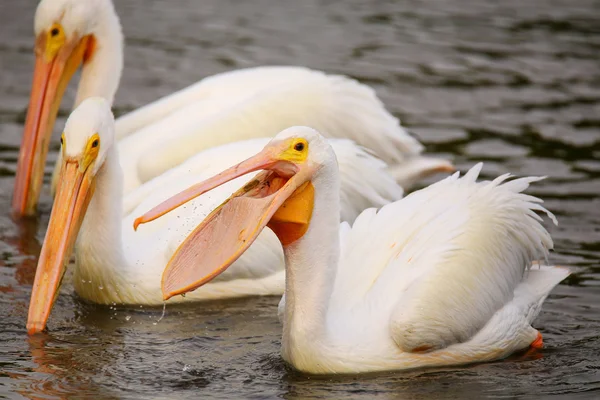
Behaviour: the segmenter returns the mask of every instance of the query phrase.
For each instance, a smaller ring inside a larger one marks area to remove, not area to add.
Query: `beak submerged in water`
[[[97,152],[90,152],[81,157],[63,157],[59,184],[54,202],[46,235],[39,258],[31,296],[27,324],[28,334],[40,333],[45,327],[55,299],[80,227],[95,189],[95,179],[92,172]]]
[[[135,230],[141,224],[154,220],[200,195],[238,177],[257,170],[264,170],[211,213],[181,244],[175,252],[163,273],[162,282],[163,296],[165,300],[175,295],[192,291],[213,279],[225,270],[243,254],[258,236],[264,227],[268,226],[276,233],[283,245],[288,245],[298,239],[307,231],[313,211],[314,189],[310,181],[311,168],[302,156],[293,152],[298,140],[291,139],[274,145],[268,145],[260,153],[204,182],[195,185],[165,201],[134,221]],[[303,144],[302,151],[308,151]]]
[[[94,48],[94,41],[93,36],[76,37],[70,40],[66,39],[63,28],[60,24],[55,24],[48,32],[41,33],[37,38],[35,46],[35,67],[26,121],[19,155],[12,202],[12,211],[15,216],[33,215],[38,201],[43,178],[44,168],[52,130],[61,100],[68,83],[79,66],[92,56]]]

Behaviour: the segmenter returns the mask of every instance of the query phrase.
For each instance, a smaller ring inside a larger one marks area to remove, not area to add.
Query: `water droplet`
[[[101,285],[97,287],[101,290],[103,290],[103,286],[102,287]]]
[[[85,283],[87,282],[83,279],[81,279],[82,284],[83,283]]]
[[[126,316],[125,319],[127,321],[129,321],[131,318],[131,316]]]
[[[166,308],[166,304],[167,303],[163,302],[163,308],[162,313],[160,317],[154,324],[155,325],[162,320],[165,314]]]

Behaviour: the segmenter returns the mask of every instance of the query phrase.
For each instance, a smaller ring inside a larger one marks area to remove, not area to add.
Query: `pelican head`
[[[233,179],[254,171],[263,170],[208,216],[183,242],[172,257],[163,274],[162,287],[164,299],[193,290],[208,282],[221,273],[243,254],[265,226],[271,228],[285,247],[302,238],[309,228],[314,206],[315,190],[312,182],[326,166],[337,166],[335,155],[324,137],[313,129],[305,127],[292,127],[281,132],[258,154],[201,183],[195,185],[163,202],[135,221],[134,228],[159,217],[198,196]]]
[[[96,175],[106,159],[107,153],[114,140],[114,119],[106,99],[96,97],[87,99],[70,115],[61,138],[63,152],[58,186],[46,235],[40,255],[31,297],[27,325],[29,334],[40,332],[44,329],[73,247],[88,206],[94,192]]]
[[[34,215],[42,182],[45,162],[53,126],[64,91],[71,78],[80,65],[84,65],[78,97],[81,100],[92,95],[105,95],[111,101],[117,86],[122,64],[122,49],[117,49],[109,62],[115,64],[113,69],[98,64],[96,70],[86,74],[85,68],[94,62],[99,50],[119,46],[122,38],[117,16],[110,0],[41,0],[36,11],[34,28],[35,38],[35,66],[28,110],[18,162],[12,205],[13,214],[18,215]],[[87,75],[114,75],[117,70],[116,82],[92,82],[87,78],[87,85],[82,84]]]

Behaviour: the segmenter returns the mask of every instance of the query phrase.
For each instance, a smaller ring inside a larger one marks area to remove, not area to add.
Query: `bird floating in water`
[[[403,129],[398,120],[387,111],[372,89],[344,76],[332,75],[301,67],[271,66],[238,70],[212,76],[127,114],[115,121],[120,163],[123,168],[123,185],[126,194],[145,182],[161,174],[201,151],[215,146],[247,139],[273,136],[281,130],[294,125],[312,126],[326,133],[328,137],[349,138],[373,151],[388,164],[398,183],[406,188],[425,176],[452,168],[448,161],[422,156],[422,146]],[[111,105],[119,84],[123,63],[123,38],[119,20],[111,0],[41,0],[35,15],[35,66],[28,110],[18,162],[12,205],[14,215],[34,215],[40,193],[46,157],[55,120],[65,88],[76,70],[82,66],[75,107],[87,98],[95,96],[104,97]],[[60,152],[51,182],[55,188],[61,163]]]
[[[141,228],[137,234],[132,228],[133,218],[183,189],[202,176],[209,177],[259,151],[271,139],[253,139],[212,148],[193,157],[177,167],[143,185],[129,195],[135,199],[125,201],[133,213],[123,216],[123,174],[115,144],[115,126],[108,102],[101,98],[87,98],[69,117],[64,129],[60,176],[48,227],[39,259],[31,297],[27,327],[31,334],[44,329],[73,247],[75,255],[73,286],[78,295],[88,301],[103,304],[133,304],[156,305],[163,303],[159,279],[171,255],[187,235],[216,206],[228,197],[239,182],[234,182],[172,213],[169,218]],[[383,205],[402,197],[402,189],[386,171],[386,164],[375,158],[347,139],[330,139],[340,165],[342,180],[338,194],[342,203],[337,220],[352,220],[365,208]],[[284,260],[280,243],[272,232],[265,231],[245,255],[225,274],[204,290],[176,300],[187,301],[257,295],[282,295],[284,290]]]
[[[264,170],[217,208],[182,242],[163,273],[162,288],[165,299],[191,291],[216,279],[247,250],[265,226],[270,227],[284,246],[285,260],[285,294],[280,304],[280,318],[283,324],[282,355],[286,362],[301,371],[318,374],[364,372],[465,364],[499,359],[519,350],[543,345],[541,334],[531,326],[549,292],[570,273],[567,268],[547,266],[532,267],[534,260],[545,259],[553,243],[536,212],[543,212],[556,223],[555,217],[541,205],[541,199],[522,193],[538,177],[528,177],[507,181],[510,175],[505,174],[492,181],[476,182],[483,164],[477,164],[462,177],[456,174],[380,209],[365,210],[351,226],[346,223],[338,224],[340,175],[331,146],[317,131],[303,126],[284,130],[258,154],[167,200],[136,220],[136,224],[148,222],[216,187],[251,171]]]

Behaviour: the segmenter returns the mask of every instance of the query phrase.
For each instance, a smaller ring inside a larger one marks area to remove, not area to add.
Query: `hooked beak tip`
[[[133,227],[134,231],[137,231],[138,226],[142,223],[143,223],[142,217],[139,217],[134,220]]]

